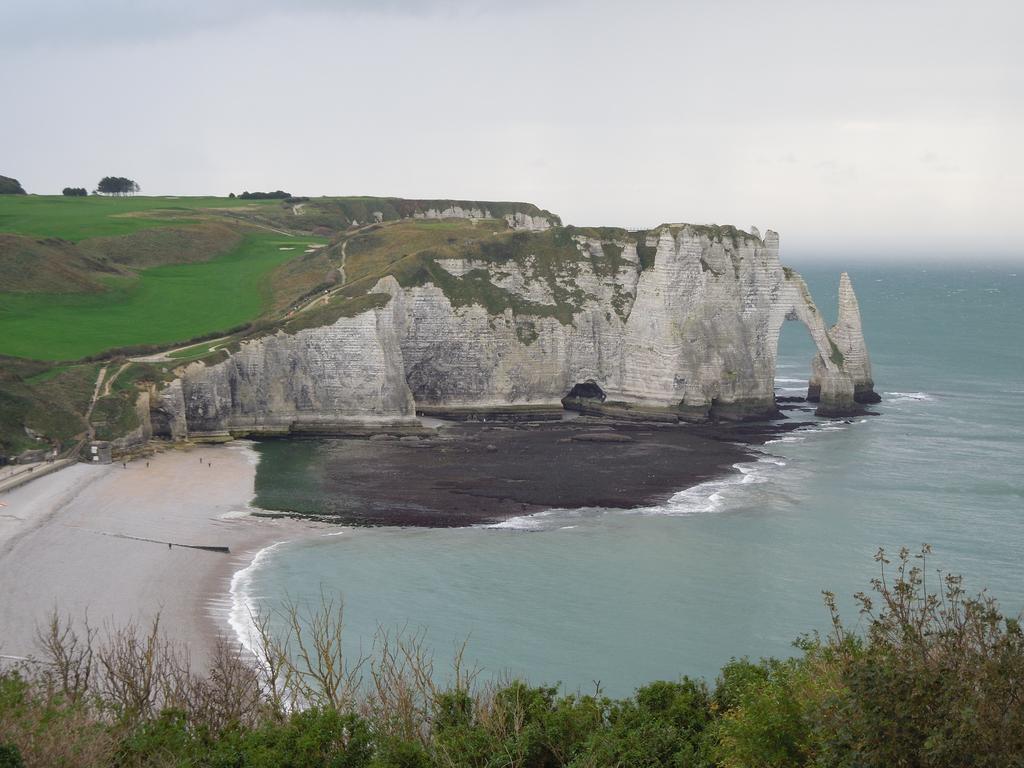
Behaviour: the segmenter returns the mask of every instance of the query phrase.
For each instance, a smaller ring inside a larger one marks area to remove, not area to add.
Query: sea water
[[[885,266],[866,264],[847,266],[858,294],[877,387],[884,399],[874,415],[845,420],[816,419],[799,410],[789,416],[817,423],[768,443],[754,461],[737,464],[729,476],[683,490],[665,505],[629,510],[554,510],[485,527],[454,529],[345,529],[341,534],[275,546],[234,579],[234,624],[244,637],[247,611],[254,607],[273,608],[285,598],[316,599],[322,589],[344,596],[349,651],[368,650],[377,627],[425,629],[440,666],[462,641],[486,675],[519,675],[535,683],[561,683],[564,689],[627,694],[644,682],[687,675],[711,678],[730,657],[788,656],[797,635],[829,627],[821,590],[836,592],[850,626],[858,625],[851,594],[867,588],[878,567],[872,558],[879,547],[935,548],[929,566],[965,574],[970,589],[989,588],[1009,614],[1024,609],[1024,266]],[[777,385],[780,395],[804,394],[813,348],[804,327],[787,322],[781,341]],[[799,264],[825,317],[835,317],[839,267]],[[265,480],[300,459],[302,449],[265,451],[260,468]]]

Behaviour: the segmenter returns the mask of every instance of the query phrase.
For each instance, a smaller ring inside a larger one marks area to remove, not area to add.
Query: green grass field
[[[279,200],[256,201],[211,197],[83,197],[2,195],[0,199],[0,232],[4,232],[41,237],[53,237],[76,242],[85,238],[124,235],[143,229],[170,224],[180,224],[190,213],[215,208],[275,208],[281,205]],[[160,212],[167,212],[162,218]]]
[[[301,253],[305,244],[326,242],[317,237],[289,237],[263,232],[247,235],[241,246],[209,262],[156,267],[142,271],[137,279],[126,285],[120,281],[105,292],[97,294],[22,294],[0,293],[0,354],[43,360],[74,360],[112,348],[140,344],[168,344],[219,330],[225,330],[256,318],[269,303],[268,275],[274,268]],[[84,217],[79,228],[86,228],[90,221]],[[48,234],[55,235],[53,226],[48,226]]]

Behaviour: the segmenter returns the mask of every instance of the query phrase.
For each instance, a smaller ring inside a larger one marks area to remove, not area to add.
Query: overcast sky
[[[93,187],[103,174],[136,178],[146,194],[211,194],[280,188],[303,195],[351,194],[527,200],[548,208],[575,224],[647,226],[668,220],[752,225],[780,230],[784,252],[803,254],[1020,254],[1024,219],[1024,3],[1019,0],[803,2],[736,0],[657,2],[329,0],[0,0],[5,65],[0,71],[0,174],[18,177],[29,192],[58,193],[64,185]]]

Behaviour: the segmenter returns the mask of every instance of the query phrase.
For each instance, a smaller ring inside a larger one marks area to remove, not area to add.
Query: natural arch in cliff
[[[812,361],[819,354],[808,328],[792,314],[781,324],[778,335],[774,379],[774,388],[776,401],[783,401],[787,398],[806,398],[813,371]]]
[[[858,404],[878,402],[878,396],[874,393],[870,365],[862,332],[859,307],[849,276],[845,272],[840,275],[838,321],[828,328],[802,277],[794,271],[786,268],[783,286],[770,321],[769,336],[771,358],[777,366],[779,337],[784,322],[794,320],[801,322],[808,330],[814,346],[807,397],[811,402],[819,402],[818,413],[822,415],[852,412]]]

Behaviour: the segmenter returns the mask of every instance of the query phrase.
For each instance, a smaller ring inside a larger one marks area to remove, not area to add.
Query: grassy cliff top
[[[280,201],[256,201],[211,197],[150,197],[146,196],[114,197],[91,196],[81,197],[21,195],[0,197],[0,232],[77,242],[88,238],[118,236],[161,226],[179,225],[183,222],[196,221],[198,215],[225,209],[256,211],[274,206]]]

